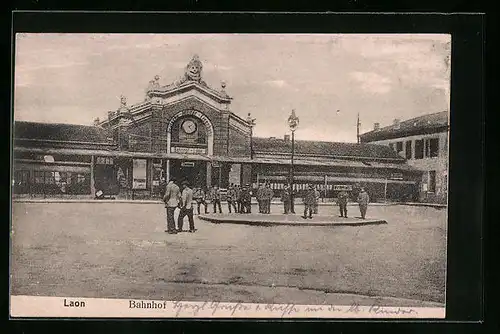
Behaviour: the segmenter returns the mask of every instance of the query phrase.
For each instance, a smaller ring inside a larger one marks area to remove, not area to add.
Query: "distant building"
[[[408,165],[412,166],[424,172],[422,178],[419,194],[419,200],[425,202],[446,203],[448,190],[448,143],[449,131],[448,112],[445,111],[426,115],[403,121],[395,119],[392,125],[380,128],[380,124],[376,122],[372,131],[360,135],[360,142],[365,143],[380,144],[389,146],[397,153],[406,159]]]
[[[256,187],[259,182],[269,182],[276,193],[291,181],[291,136],[282,138],[253,138],[253,119],[240,117],[230,109],[232,99],[225,91],[226,84],[222,83],[220,89],[211,88],[202,79],[202,64],[196,56],[186,66],[184,78],[162,87],[157,76],[149,83],[144,101],[129,106],[124,96],[116,110],[108,111],[106,119],[95,120],[92,125],[49,124],[17,121],[14,128],[14,195],[19,196],[60,196],[75,195],[92,196],[101,193],[127,198],[158,198],[164,190],[164,182],[174,177],[179,180],[187,179],[196,187],[217,185],[225,189],[230,183]],[[414,201],[418,199],[422,172],[406,163],[405,159],[386,146],[369,143],[343,143],[296,140],[293,179],[294,189],[300,194],[310,184],[315,184],[325,197],[335,197],[340,190],[352,191],[352,199],[360,188],[365,187],[373,200]]]

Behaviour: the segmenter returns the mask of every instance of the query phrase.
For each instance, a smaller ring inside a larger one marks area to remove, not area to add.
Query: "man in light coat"
[[[189,186],[189,182],[185,180],[182,184],[183,188],[181,197],[182,199],[180,211],[178,218],[178,232],[182,232],[183,228],[184,218],[187,214],[189,223],[189,232],[193,234],[196,230],[194,225],[193,210],[193,190]]]
[[[368,193],[366,192],[364,188],[361,188],[361,190],[359,194],[357,199],[359,206],[362,219],[365,219],[367,209],[369,201],[370,201]]]
[[[168,183],[165,190],[165,194],[163,198],[165,205],[167,216],[167,229],[164,231],[170,234],[176,234],[177,232],[175,226],[174,213],[176,208],[180,205],[181,195],[180,189],[173,178]]]

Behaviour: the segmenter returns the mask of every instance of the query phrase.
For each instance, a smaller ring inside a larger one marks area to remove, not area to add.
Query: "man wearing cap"
[[[188,216],[189,226],[189,232],[193,233],[196,231],[194,226],[193,211],[193,190],[189,186],[189,182],[185,180],[182,184],[183,188],[181,198],[182,198],[179,216],[178,217],[178,232],[182,232],[183,228],[183,220],[186,215]]]
[[[308,190],[307,190],[303,200],[304,202],[304,214],[302,217],[305,219],[310,218],[308,219],[312,219],[313,209],[315,201],[315,194],[314,189],[312,185],[309,185],[309,186]]]
[[[181,195],[180,190],[173,177],[168,183],[165,190],[165,194],[163,198],[165,205],[167,216],[167,229],[164,231],[170,234],[176,234],[177,232],[175,226],[174,214],[175,210],[180,204]]]
[[[288,184],[285,184],[281,196],[281,201],[283,202],[284,208],[284,214],[289,214],[290,211],[291,193],[290,189]]]
[[[347,214],[348,194],[346,191],[342,190],[343,191],[340,191],[337,197],[337,203],[339,207],[340,211],[340,217],[344,217],[346,218],[348,217]]]
[[[237,213],[236,198],[236,193],[234,184],[231,183],[229,187],[227,192],[226,199],[228,205],[228,209],[229,213],[232,213],[232,208],[233,208],[235,213]]]
[[[262,191],[263,211],[264,214],[270,214],[270,207],[272,199],[274,195],[273,191],[271,188],[269,183],[266,183],[265,186]]]
[[[364,188],[361,188],[357,199],[359,206],[362,220],[363,219],[365,219],[367,208],[370,199],[368,193],[366,192]]]
[[[248,184],[244,186],[241,192],[242,212],[243,213],[251,213],[251,196],[250,187]]]
[[[264,185],[259,183],[258,188],[256,191],[256,199],[258,203],[258,207],[259,213],[264,213]]]

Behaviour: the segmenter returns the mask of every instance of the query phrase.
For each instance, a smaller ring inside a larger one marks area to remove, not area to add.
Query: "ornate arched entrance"
[[[199,159],[199,156],[213,156],[214,134],[214,129],[212,123],[209,118],[199,111],[194,109],[187,109],[177,113],[172,117],[167,126],[167,153],[174,153],[183,154],[185,158],[181,159],[168,159],[166,168],[168,180],[173,176],[181,180],[185,179],[190,181],[195,187],[210,186],[211,172],[210,164],[205,161]]]

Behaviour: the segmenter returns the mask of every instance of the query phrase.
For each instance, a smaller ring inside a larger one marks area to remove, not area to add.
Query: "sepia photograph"
[[[446,304],[450,106],[451,34],[166,34],[16,33],[14,39],[14,66],[10,283],[11,317],[281,318],[445,318]]]

